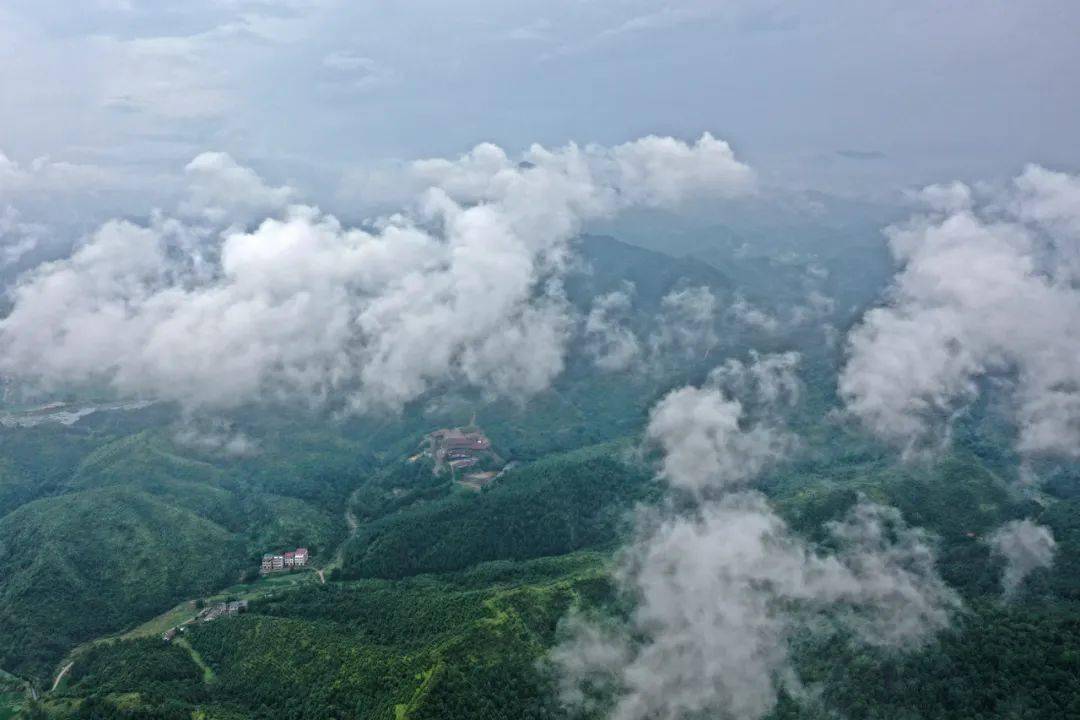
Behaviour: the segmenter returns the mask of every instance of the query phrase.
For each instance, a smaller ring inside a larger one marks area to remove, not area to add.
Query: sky
[[[335,0],[196,0],[179,4],[136,0],[88,0],[76,9],[67,0],[0,0],[0,192],[24,214],[137,213],[176,194],[178,172],[201,151],[224,151],[274,184],[288,185],[343,216],[378,198],[380,170],[397,161],[461,154],[482,140],[520,151],[536,141],[550,147],[573,141],[611,146],[653,133],[693,140],[706,130],[727,141],[759,174],[763,187],[881,196],[932,182],[1013,177],[1028,161],[1071,172],[1080,166],[1080,145],[1073,136],[1080,121],[1080,85],[1071,74],[1080,62],[1080,5],[1070,0],[849,2],[796,0],[677,2],[546,0],[542,2],[339,2]]]

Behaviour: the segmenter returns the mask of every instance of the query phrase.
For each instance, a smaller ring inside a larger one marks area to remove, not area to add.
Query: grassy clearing
[[[283,575],[263,577],[250,584],[237,584],[204,598],[207,605],[231,599],[248,600],[263,599],[279,591],[315,581],[314,573],[306,570]],[[162,614],[119,636],[121,640],[160,635],[171,628],[193,621],[200,610],[194,600],[189,600],[179,604]]]
[[[204,683],[211,684],[216,681],[216,675],[212,668],[208,666],[198,651],[190,645],[186,638],[178,638],[174,643],[186,649],[194,662],[202,670]]]
[[[409,720],[410,713],[420,706],[427,694],[434,678],[443,665],[441,661],[434,666],[418,674],[416,679],[421,682],[408,703],[402,703],[394,706],[395,720]]]
[[[132,639],[162,634],[171,628],[181,624],[193,618],[197,612],[194,599],[182,602],[166,612],[119,636],[120,639]]]
[[[57,672],[76,658],[84,650],[97,644],[114,640],[130,640],[148,637],[159,637],[171,628],[186,624],[192,623],[200,610],[196,605],[196,600],[186,600],[165,612],[123,633],[97,638],[81,645],[70,652],[57,669]],[[311,569],[287,574],[263,577],[250,584],[237,584],[204,598],[207,604],[236,599],[252,601],[267,598],[285,590],[293,588],[305,583],[318,583],[318,577]],[[212,673],[207,666],[203,672],[209,671]]]

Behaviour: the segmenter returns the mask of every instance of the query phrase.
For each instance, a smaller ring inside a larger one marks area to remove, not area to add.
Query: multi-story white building
[[[299,548],[294,551],[286,552],[282,554],[264,554],[261,561],[260,572],[264,574],[274,572],[285,570],[289,570],[307,566],[309,559],[309,551],[305,548]]]

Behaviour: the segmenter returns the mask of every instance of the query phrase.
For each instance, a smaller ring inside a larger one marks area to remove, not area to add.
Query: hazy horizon
[[[454,157],[485,141],[519,153],[535,142],[554,148],[570,142],[611,146],[653,133],[691,140],[706,131],[726,140],[759,175],[759,187],[767,192],[814,191],[893,202],[906,190],[939,181],[1005,181],[1033,162],[1066,172],[1080,168],[1080,147],[1072,138],[1080,118],[1080,91],[1069,75],[1080,60],[1075,34],[1080,6],[1064,0],[1027,3],[840,2],[490,3],[349,4],[325,0],[205,0],[173,7],[134,0],[101,0],[72,15],[64,2],[7,1],[0,10],[0,147],[0,197],[29,219],[52,215],[139,213],[174,200],[182,167],[203,151],[224,151],[274,184],[294,186],[302,197],[340,215],[361,214],[376,201],[385,168],[421,157]]]

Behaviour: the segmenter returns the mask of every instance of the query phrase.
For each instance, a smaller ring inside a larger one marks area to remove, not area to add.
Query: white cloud
[[[11,205],[0,210],[0,270],[15,264],[38,246],[44,228],[37,224],[21,222],[17,211]]]
[[[1051,566],[1057,545],[1050,530],[1026,519],[1011,521],[1003,525],[988,537],[987,541],[995,553],[1005,559],[1005,567],[1002,579],[1003,593],[1008,598],[1014,595],[1025,578],[1034,570]]]
[[[641,343],[625,322],[632,309],[634,286],[629,283],[627,288],[596,297],[585,320],[584,329],[585,350],[592,358],[597,367],[603,370],[615,372],[624,371],[632,367],[639,361],[642,351]]]
[[[766,417],[798,398],[798,386],[793,375],[797,355],[755,357],[751,364],[729,363],[712,375],[712,387],[679,389],[660,400],[651,415],[646,436],[665,451],[661,474],[672,487],[691,490],[700,502],[688,512],[641,515],[636,539],[621,555],[616,574],[617,586],[634,608],[626,625],[573,613],[562,625],[563,639],[549,657],[559,676],[562,701],[570,707],[603,713],[612,720],[699,717],[757,720],[773,709],[781,686],[796,698],[805,696],[788,647],[794,635],[842,628],[866,644],[901,648],[917,646],[947,625],[960,600],[937,576],[932,542],[923,532],[907,527],[895,510],[861,500],[842,521],[828,524],[834,550],[826,553],[793,534],[762,496],[741,487],[783,450],[788,433]],[[716,385],[731,387],[745,397],[748,407],[724,394]]]
[[[188,198],[179,206],[182,214],[200,216],[214,223],[234,222],[243,224],[281,212],[295,195],[295,191],[288,186],[270,187],[251,169],[238,164],[228,154],[219,152],[203,152],[185,166],[185,173],[188,183]]]
[[[795,372],[800,357],[796,352],[761,356],[754,353],[749,364],[733,359],[711,371],[706,385],[699,387],[688,386],[671,391],[652,407],[645,439],[663,450],[664,458],[660,474],[672,485],[700,496],[709,490],[726,490],[745,484],[771,463],[784,456],[796,445],[796,437],[782,429],[776,418],[779,411],[798,402],[801,386]]]
[[[801,397],[802,386],[796,371],[801,358],[799,353],[793,351],[763,355],[751,350],[749,364],[732,358],[709,373],[708,383],[723,390],[727,395],[753,407],[759,415],[764,413],[773,418],[777,409],[795,406]]]
[[[17,164],[0,151],[0,187],[8,187],[22,181],[24,174]]]
[[[689,145],[670,137],[651,136],[613,148],[610,154],[619,175],[618,186],[627,197],[626,202],[651,206],[672,206],[694,197],[728,197],[746,192],[753,184],[754,178],[751,169],[737,161],[729,145],[705,132],[695,145]]]
[[[869,311],[848,337],[848,358],[838,385],[849,410],[880,436],[903,445],[916,445],[931,439],[953,411],[979,394],[978,379],[1003,372],[1014,378],[1012,399],[1019,428],[1018,448],[1023,452],[1077,456],[1080,451],[1080,318],[1080,232],[1080,198],[1075,177],[1032,167],[1017,179],[1011,192],[991,203],[973,206],[969,189],[950,186],[947,200],[933,199],[932,213],[888,230],[891,250],[902,266],[887,295],[887,305]]]
[[[718,344],[717,324],[721,314],[720,303],[715,294],[706,286],[686,287],[672,291],[661,298],[660,311],[654,318],[655,328],[642,340],[631,328],[629,320],[632,314],[633,286],[595,298],[583,328],[585,350],[601,370],[618,372],[630,368],[657,373],[683,366],[686,362],[705,359]],[[725,311],[737,321],[771,333],[783,327],[781,322],[740,297]],[[812,292],[808,300],[810,306],[792,315],[792,323],[803,322],[821,312],[823,304],[831,307],[829,299]]]
[[[831,528],[840,550],[830,555],[816,550],[794,536],[759,494],[738,492],[703,508],[699,514],[668,519],[649,531],[623,556],[619,583],[637,602],[629,629],[605,635],[602,629],[579,621],[565,630],[578,632],[557,648],[551,659],[563,670],[564,702],[580,705],[587,697],[582,680],[614,689],[616,700],[607,717],[617,720],[702,716],[748,720],[763,717],[774,707],[780,686],[799,696],[800,684],[789,657],[789,642],[796,633],[820,631],[829,616],[871,645],[914,646],[948,624],[951,609],[959,605],[955,595],[935,576],[933,552],[920,532],[905,527],[891,510],[867,503],[856,506],[849,517]]]
[[[715,327],[719,310],[719,301],[708,287],[700,286],[680,289],[670,292],[661,299],[661,310],[657,329],[649,336],[648,343],[654,364],[661,367],[673,358],[680,360],[703,359],[719,342]]]
[[[794,441],[790,436],[768,425],[755,423],[746,427],[742,403],[737,400],[729,399],[717,388],[684,387],[670,392],[652,409],[646,436],[665,451],[661,475],[673,486],[699,493],[711,488],[741,484],[758,474],[766,465],[782,456]]]
[[[939,184],[927,186],[914,196],[916,200],[920,201],[933,210],[941,212],[955,212],[969,209],[972,205],[973,198],[971,189],[966,185],[960,182],[955,181],[947,185]]]
[[[174,438],[176,443],[206,452],[219,453],[233,457],[245,457],[258,454],[260,450],[257,442],[242,432],[234,430],[228,423],[222,420],[199,420],[189,419],[175,431]]]
[[[13,310],[0,324],[0,370],[52,388],[106,382],[120,395],[168,398],[194,407],[225,407],[265,398],[301,396],[315,403],[331,398],[352,408],[399,407],[442,382],[460,381],[497,395],[519,396],[543,389],[561,370],[572,319],[559,282],[569,251],[568,243],[586,219],[609,215],[633,202],[680,202],[676,184],[652,174],[674,172],[694,195],[703,160],[736,166],[725,171],[735,185],[724,193],[745,189],[746,167],[698,142],[679,154],[695,170],[683,172],[669,160],[650,162],[647,148],[670,148],[648,139],[637,153],[635,182],[665,189],[661,197],[638,195],[621,184],[627,177],[614,169],[614,152],[571,145],[554,151],[533,145],[519,164],[498,147],[482,144],[458,160],[423,161],[411,167],[423,190],[407,212],[384,218],[372,229],[345,228],[333,217],[302,205],[276,211],[293,195],[288,188],[272,188],[222,154],[202,154],[187,167],[192,190],[184,212],[204,218],[195,226],[157,215],[146,227],[119,220],[105,224],[68,258],[36,268],[12,290]],[[246,225],[215,233],[206,223]],[[246,224],[260,211],[274,214],[257,225]]]
[[[791,309],[789,322],[794,325],[798,325],[822,319],[832,315],[835,310],[835,301],[830,297],[818,291],[811,291],[807,296],[805,305],[797,306]]]
[[[776,332],[780,326],[780,321],[761,309],[748,302],[745,298],[739,297],[730,307],[728,311],[737,321],[748,326],[757,328],[768,333]]]
[[[634,206],[673,207],[694,199],[741,196],[754,191],[756,180],[752,168],[738,161],[727,143],[705,132],[696,142],[688,143],[675,138],[650,136],[610,148],[597,145],[569,146],[559,160],[547,149],[534,144],[519,160],[526,164],[549,165],[553,162],[567,162],[567,172],[597,185],[603,191],[584,200],[602,206],[621,208]],[[443,187],[463,201],[481,202],[504,190],[514,171],[519,169],[502,148],[490,143],[482,143],[456,161],[441,158],[404,163],[389,163],[348,173],[343,183],[342,195],[376,203],[404,203],[431,186]]]
[[[0,151],[0,192],[9,197],[18,195],[23,196],[31,194],[46,195],[61,195],[66,193],[99,189],[113,181],[111,175],[103,169],[92,165],[74,163],[66,161],[56,161],[47,156],[39,156],[25,164],[17,162]]]

